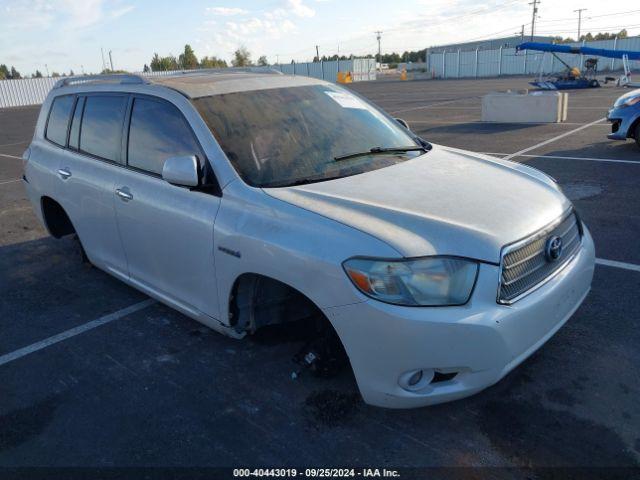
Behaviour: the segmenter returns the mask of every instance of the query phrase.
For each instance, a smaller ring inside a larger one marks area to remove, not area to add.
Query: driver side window
[[[196,155],[201,163],[203,158],[200,148],[192,132],[183,116],[177,108],[169,103],[164,101],[145,98],[135,98],[132,109],[128,141],[128,165],[136,169],[155,174],[161,175],[164,163],[168,158],[177,156]]]

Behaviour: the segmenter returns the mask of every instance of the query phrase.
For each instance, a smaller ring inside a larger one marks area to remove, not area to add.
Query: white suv
[[[239,338],[263,326],[318,315],[329,321],[344,346],[365,402],[386,407],[413,407],[462,398],[495,383],[549,339],[577,309],[590,289],[594,266],[594,246],[589,232],[552,178],[532,168],[475,153],[429,144],[415,135],[405,126],[349,90],[313,78],[231,71],[148,78],[129,75],[60,80],[43,104],[32,143],[25,153],[24,183],[37,214],[54,237],[76,233],[90,262],[143,292],[226,335]]]

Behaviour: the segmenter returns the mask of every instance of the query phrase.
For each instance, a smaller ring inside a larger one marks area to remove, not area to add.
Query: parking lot
[[[306,372],[293,379],[298,366],[292,361],[302,343],[282,328],[239,341],[227,338],[154,301],[82,261],[74,239],[53,240],[37,222],[21,184],[22,154],[32,135],[39,106],[0,110],[0,418],[0,466],[344,466],[511,466],[510,475],[519,476],[519,467],[640,467],[640,199],[640,151],[631,140],[625,143],[607,141],[606,110],[624,90],[612,87],[570,92],[568,122],[561,124],[481,124],[480,97],[489,91],[527,88],[527,78],[474,80],[363,82],[350,86],[392,114],[406,120],[414,131],[431,142],[503,157],[539,168],[557,179],[593,233],[598,260],[591,293],[572,319],[541,349],[498,384],[471,398],[433,407],[404,411],[384,410],[363,404],[350,371],[329,379],[317,378]],[[63,340],[48,345],[42,341],[72,329]]]

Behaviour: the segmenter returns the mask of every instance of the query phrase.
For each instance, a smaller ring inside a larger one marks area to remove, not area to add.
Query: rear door
[[[218,319],[218,307],[213,250],[213,227],[220,203],[220,197],[212,193],[169,184],[161,178],[162,168],[167,158],[183,155],[197,155],[205,184],[212,182],[212,173],[194,133],[179,109],[167,101],[147,96],[135,96],[130,108],[128,133],[126,143],[127,168],[120,170],[114,190],[118,226],[126,253],[131,280],[181,308],[197,314],[202,313]]]
[[[67,149],[59,165],[58,175],[63,179],[59,190],[60,202],[71,220],[90,260],[96,265],[120,276],[127,277],[127,265],[124,251],[116,223],[113,191],[117,173],[122,169],[122,138],[126,109],[130,95],[122,94],[99,93],[78,96],[70,125]]]
[[[39,114],[46,119],[42,137],[36,136],[30,147],[29,160],[24,164],[25,184],[29,197],[36,212],[41,212],[41,196],[48,196],[55,199],[59,199],[59,192],[62,181],[60,173],[60,164],[65,156],[69,125],[76,99],[75,95],[63,95],[55,97],[49,105],[42,108],[49,108]]]

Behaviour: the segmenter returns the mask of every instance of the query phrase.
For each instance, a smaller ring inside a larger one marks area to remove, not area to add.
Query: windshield
[[[246,183],[259,187],[272,187],[314,182],[366,172],[407,160],[423,153],[416,150],[417,143],[405,129],[348,91],[339,87],[326,85],[307,86],[259,90],[217,95],[195,99],[193,102],[232,164]],[[408,148],[414,151],[381,151],[381,149]],[[352,153],[363,153],[344,159],[339,158]]]

